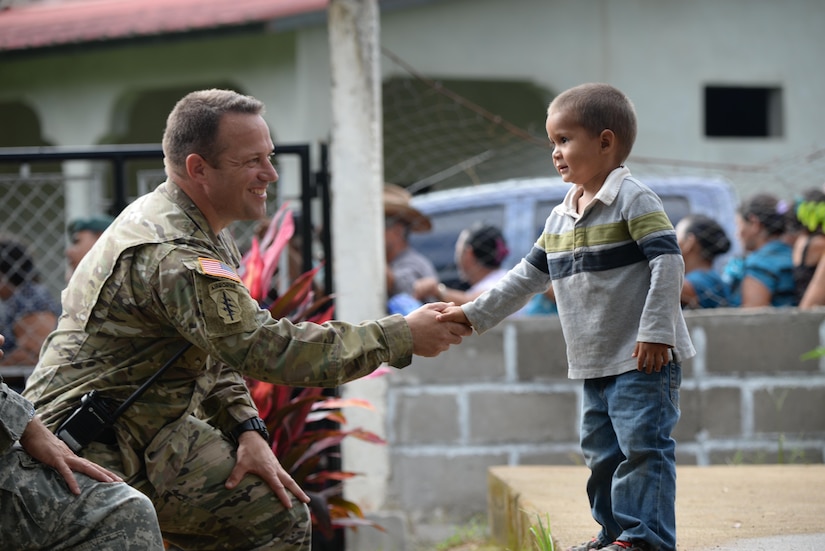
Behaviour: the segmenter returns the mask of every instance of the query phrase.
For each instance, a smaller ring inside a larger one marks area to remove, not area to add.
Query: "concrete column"
[[[332,225],[337,315],[339,319],[354,322],[379,318],[385,311],[385,265],[382,188],[383,184],[382,121],[379,61],[379,12],[377,0],[330,0],[328,18],[331,62],[332,122],[331,165]],[[369,512],[382,508],[386,497],[389,473],[389,449],[348,438],[342,445],[343,469],[364,474],[346,483],[345,496]],[[350,383],[343,388],[343,397],[356,397],[368,400],[376,407],[376,411],[349,409],[344,412],[348,420],[347,429],[362,427],[385,437],[384,413],[387,387],[383,377]]]

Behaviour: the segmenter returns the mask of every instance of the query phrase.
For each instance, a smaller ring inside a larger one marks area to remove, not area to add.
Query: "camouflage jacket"
[[[49,336],[24,394],[34,403],[43,421],[54,431],[84,394],[95,389],[114,402],[122,402],[187,342],[195,344],[119,418],[115,426],[123,467],[104,463],[129,478],[139,474],[144,466],[150,482],[160,491],[174,479],[188,450],[185,416],[196,415],[228,434],[237,424],[258,414],[241,376],[292,386],[336,386],[370,373],[384,361],[401,368],[411,363],[412,337],[401,315],[355,325],[337,321],[321,325],[275,320],[252,299],[236,273],[241,256],[227,229],[216,235],[192,200],[174,182],[168,181],[126,208],[83,259],[62,295],[63,311],[56,330]]]
[[[9,451],[14,443],[19,439],[34,416],[35,412],[33,405],[19,394],[7,386],[0,377],[0,455]]]

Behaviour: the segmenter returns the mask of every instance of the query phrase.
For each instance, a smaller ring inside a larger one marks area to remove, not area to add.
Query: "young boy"
[[[631,102],[622,92],[607,84],[586,84],[567,90],[554,99],[548,108],[546,130],[553,148],[553,163],[564,181],[574,184],[563,201],[549,214],[544,231],[530,253],[491,290],[470,303],[445,310],[438,319],[469,323],[481,334],[524,305],[534,293],[544,292],[552,282],[565,341],[571,379],[583,379],[581,442],[584,459],[591,473],[587,487],[592,513],[602,530],[590,541],[569,551],[675,551],[675,442],[670,435],[679,417],[680,360],[695,354],[679,304],[685,269],[674,231],[658,197],[623,166],[636,137],[636,116]]]

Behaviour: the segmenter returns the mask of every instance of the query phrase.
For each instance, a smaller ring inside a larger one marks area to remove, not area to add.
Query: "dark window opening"
[[[782,93],[781,88],[720,86],[706,86],[705,91],[705,135],[709,137],[774,137],[782,135]]]

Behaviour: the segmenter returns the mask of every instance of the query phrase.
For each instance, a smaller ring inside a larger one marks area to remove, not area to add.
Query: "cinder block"
[[[516,319],[511,322],[516,329],[517,355],[517,372],[519,381],[567,379],[568,365],[566,351],[566,344],[563,337],[559,320],[555,315],[541,318]]]
[[[483,335],[473,335],[465,338],[461,344],[453,347],[434,358],[414,356],[412,365],[393,373],[393,384],[402,385],[453,384],[469,381],[479,382],[503,380],[505,376],[505,370],[503,346],[503,336],[500,326]]]
[[[578,444],[571,445],[569,451],[547,452],[527,452],[519,454],[518,465],[569,465],[584,466],[584,460],[580,450],[580,446]]]
[[[709,454],[710,464],[750,465],[767,464],[821,464],[823,460],[823,450],[821,446],[789,445],[778,439],[774,442],[766,442],[755,448],[751,442],[745,449],[729,450],[716,450]]]
[[[679,442],[677,439],[676,454],[676,465],[698,465],[698,459],[695,452],[690,450],[686,450],[679,446]]]
[[[518,442],[555,442],[578,441],[578,409],[576,392],[515,392],[504,389],[500,392],[474,392],[469,397],[470,410],[469,419],[470,423],[469,438],[471,444],[480,444]]]
[[[825,437],[825,388],[821,387],[815,388],[783,387],[776,386],[754,392],[754,432],[758,434],[765,433],[783,433],[788,437],[795,435],[803,436],[811,433],[820,437]]]
[[[456,394],[413,394],[397,393],[394,401],[395,407],[393,414],[394,444],[399,445],[426,444],[444,444],[457,443],[460,436],[457,399]]]
[[[391,458],[393,467],[389,485],[390,505],[409,512],[416,522],[434,522],[461,523],[485,511],[487,490],[487,469],[492,466],[507,464],[507,453],[493,453],[410,455],[396,451]]]
[[[680,401],[681,417],[674,431],[674,437],[678,441],[688,442],[696,440],[697,435],[702,431],[706,431],[708,437],[716,438],[729,436],[733,437],[741,435],[742,429],[741,400],[741,392],[739,388],[716,387],[703,390],[682,388],[680,392]]]
[[[793,309],[725,309],[713,312],[685,314],[689,326],[701,325],[705,330],[707,341],[707,372],[720,375],[767,373],[816,372],[819,368],[817,362],[799,360],[803,352],[814,349],[819,343],[818,329],[822,319],[822,313],[803,312]]]
[[[357,551],[406,551],[407,547],[406,521],[404,512],[383,512],[381,513],[372,513],[365,515],[366,519],[377,524],[384,531],[371,527],[361,527],[357,530],[347,530],[345,536],[347,549]]]

